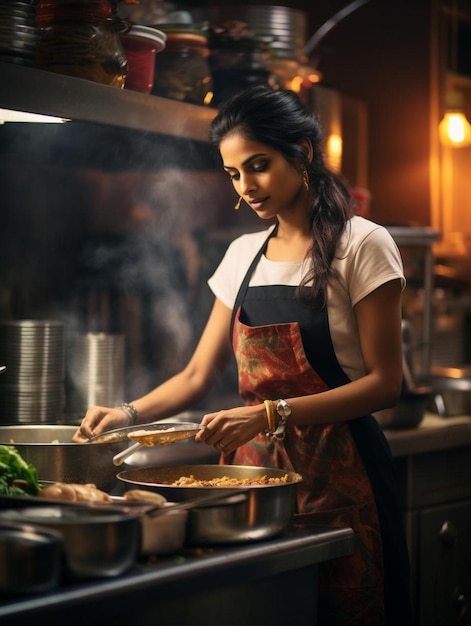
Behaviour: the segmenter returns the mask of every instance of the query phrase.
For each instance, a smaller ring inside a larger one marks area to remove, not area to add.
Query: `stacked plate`
[[[30,66],[34,65],[34,59],[39,38],[39,32],[35,23],[35,0],[28,1],[0,0],[0,62],[7,62]]]
[[[68,346],[67,369],[67,396],[67,414],[71,417],[84,415],[88,407],[96,405],[105,406],[114,406],[124,400],[124,336],[120,334],[96,333],[84,333],[72,337]]]
[[[306,12],[285,6],[263,5],[236,5],[199,7],[195,9],[189,9],[195,22],[208,22],[212,26],[220,25],[228,21],[239,21],[246,22],[251,33],[256,37],[270,42],[270,47],[277,58],[297,58],[301,56],[306,37],[307,25]]]
[[[0,361],[7,367],[0,380],[0,421],[5,424],[26,423],[55,423],[61,418],[64,406],[64,325],[57,321],[19,320],[0,323]]]

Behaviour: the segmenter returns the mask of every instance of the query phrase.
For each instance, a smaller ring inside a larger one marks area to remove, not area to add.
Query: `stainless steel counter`
[[[299,626],[313,626],[316,622],[317,590],[317,571],[319,563],[352,553],[354,545],[354,534],[350,528],[300,528],[292,527],[275,539],[231,547],[189,551],[175,556],[140,563],[131,571],[117,578],[63,585],[58,591],[15,599],[0,599],[0,623],[4,626],[11,624],[28,626],[36,622],[64,626],[106,624],[158,625],[199,626],[253,626],[259,623],[284,626],[288,623],[295,623]]]

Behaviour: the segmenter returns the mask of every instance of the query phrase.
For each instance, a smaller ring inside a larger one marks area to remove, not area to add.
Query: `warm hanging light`
[[[471,126],[465,115],[464,108],[464,100],[462,94],[452,87],[453,74],[457,71],[458,44],[457,39],[458,1],[454,0],[452,7],[451,21],[450,26],[450,46],[449,53],[450,67],[452,75],[448,77],[448,82],[445,98],[445,109],[444,116],[439,125],[439,137],[442,144],[452,147],[464,147],[471,144]]]
[[[463,109],[464,105],[463,98],[461,94],[455,90],[449,90],[446,95],[445,110],[444,116],[439,125],[439,136],[442,144],[453,147],[463,147],[471,145],[471,125],[467,119]]]

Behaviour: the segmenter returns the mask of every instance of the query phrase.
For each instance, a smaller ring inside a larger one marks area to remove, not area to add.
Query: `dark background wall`
[[[431,156],[430,133],[432,102],[432,79],[434,46],[437,45],[434,21],[438,13],[434,0],[370,0],[337,24],[320,43],[311,56],[311,61],[322,74],[322,85],[336,89],[365,103],[368,116],[368,179],[372,197],[371,209],[373,218],[386,223],[414,223],[420,225],[430,225],[430,160]],[[307,39],[330,18],[350,3],[345,0],[301,0],[290,2],[270,2],[257,0],[256,5],[278,4],[305,11],[308,17]],[[230,0],[200,1],[184,2],[187,6],[234,5]],[[238,5],[251,4],[243,0]]]

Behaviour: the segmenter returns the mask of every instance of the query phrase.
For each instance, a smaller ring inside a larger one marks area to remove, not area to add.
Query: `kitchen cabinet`
[[[427,414],[423,423],[416,429],[400,431],[386,431],[399,474],[409,550],[411,559],[412,589],[418,616],[417,626],[471,626],[471,417],[441,418]]]

